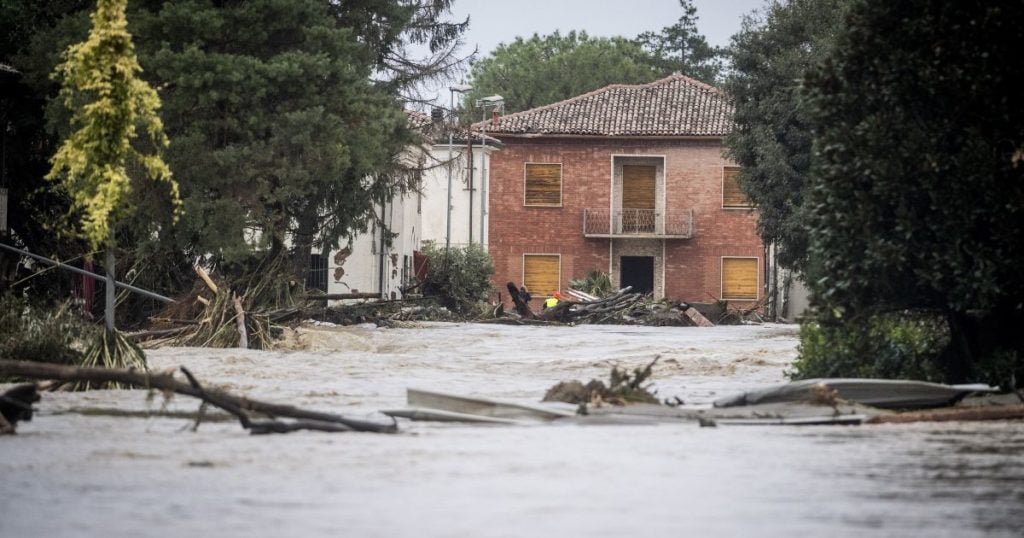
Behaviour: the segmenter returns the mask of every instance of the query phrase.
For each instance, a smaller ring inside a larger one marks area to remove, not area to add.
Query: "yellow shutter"
[[[524,284],[534,297],[551,296],[560,289],[560,257],[556,255],[524,255]]]
[[[738,177],[740,171],[740,167],[725,167],[723,181],[723,207],[751,207],[751,204],[739,186]]]
[[[623,197],[622,208],[641,209],[655,209],[655,189],[656,167],[652,166],[623,165],[622,169],[623,177]]]
[[[527,163],[525,167],[525,193],[524,204],[528,206],[561,206],[562,175],[561,164],[537,164]]]
[[[722,299],[733,299],[756,300],[758,296],[758,258],[722,258]]]

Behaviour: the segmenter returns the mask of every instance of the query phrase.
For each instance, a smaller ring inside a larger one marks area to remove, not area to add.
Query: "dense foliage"
[[[91,27],[87,39],[68,48],[56,74],[62,82],[61,97],[65,106],[72,111],[71,126],[75,131],[65,140],[52,159],[53,167],[47,179],[60,180],[72,199],[72,208],[83,212],[82,233],[94,249],[110,245],[114,223],[130,212],[126,197],[132,189],[132,179],[127,172],[130,166],[140,171],[139,175],[166,182],[171,202],[176,208],[180,203],[177,184],[171,179],[170,169],[157,153],[139,151],[138,130],[142,127],[148,136],[148,149],[159,151],[168,144],[157,110],[161,104],[157,94],[146,82],[138,78],[140,70],[125,16],[126,0],[100,0],[91,17]]]
[[[527,39],[518,36],[512,43],[499,45],[492,54],[474,63],[470,82],[475,89],[469,94],[470,102],[483,97],[498,94],[504,98],[506,112],[517,112],[563,100],[611,84],[645,83],[658,78],[658,71],[642,62],[643,52],[639,46],[624,38],[589,37],[586,33],[572,31],[564,35],[557,32],[544,36],[534,35]]]
[[[656,32],[646,32],[634,38],[616,37],[609,38],[588,36],[585,32],[555,33],[543,36],[536,34],[529,38],[518,37],[511,43],[499,45],[493,52],[473,64],[469,78],[474,89],[469,95],[469,102],[495,94],[504,96],[506,112],[517,112],[564,100],[612,84],[635,84],[649,82],[674,73],[681,73],[713,84],[721,69],[721,51],[710,46],[696,28],[696,10],[689,0],[679,0],[683,14],[677,23]]]
[[[796,379],[837,377],[907,379],[943,381],[938,359],[948,342],[946,327],[942,321],[930,316],[879,314],[854,323],[841,325],[830,324],[824,325],[814,322],[802,324],[800,334],[799,357],[791,374]]]
[[[812,161],[813,125],[810,108],[801,90],[801,82],[808,70],[822,61],[830,52],[850,0],[794,0],[784,3],[772,3],[763,14],[746,18],[741,32],[734,36],[730,53],[733,71],[723,86],[735,104],[735,128],[726,140],[731,158],[740,165],[740,184],[750,200],[758,207],[760,236],[766,242],[779,246],[779,262],[786,267],[801,269],[806,261],[807,238],[805,198]]]
[[[698,19],[696,7],[692,5],[691,0],[678,0],[683,13],[675,24],[665,27],[659,32],[643,32],[632,41],[645,51],[644,63],[653,67],[663,76],[679,73],[714,85],[722,70],[722,62],[725,51],[712,47],[698,29],[696,23]]]
[[[493,261],[485,248],[478,244],[471,244],[465,247],[453,247],[446,249],[433,243],[428,243],[422,252],[428,257],[428,269],[422,288],[425,295],[437,297],[443,305],[459,313],[476,312],[480,303],[488,300],[491,292],[491,277],[494,272]]]
[[[828,60],[807,79],[818,154],[806,200],[809,208],[810,252],[808,273],[823,324],[840,323],[847,327],[864,327],[865,320],[885,313],[916,312],[938,316],[947,323],[949,340],[940,365],[950,382],[978,378],[978,365],[993,356],[1012,357],[1020,370],[1024,357],[1024,274],[1019,270],[1024,264],[1024,109],[1019,102],[1024,75],[1017,60],[1024,47],[1024,4],[917,0],[902,2],[863,0],[853,6]]]
[[[171,142],[164,157],[180,186],[185,211],[177,225],[170,220],[166,189],[133,183],[129,203],[140,208],[139,215],[115,230],[119,244],[139,246],[126,254],[127,264],[151,263],[139,284],[173,294],[192,281],[190,267],[199,257],[227,272],[244,273],[268,264],[260,258],[290,256],[289,271],[300,275],[308,264],[310,251],[362,231],[373,217],[373,204],[415,184],[416,165],[401,158],[408,144],[418,141],[410,132],[402,105],[421,81],[447,77],[458,60],[453,53],[468,22],[449,21],[451,0],[356,0],[336,3],[319,0],[258,0],[250,2],[215,2],[211,0],[139,0],[129,3],[128,22],[142,68],[141,77],[160,92],[164,130]],[[72,200],[40,189],[55,140],[68,136],[71,112],[57,96],[57,87],[49,78],[65,48],[86,38],[91,2],[11,0],[0,5],[3,29],[12,31],[0,41],[0,58],[16,67],[17,73],[0,72],[0,109],[18,132],[6,153],[10,173],[20,177],[11,194],[12,239],[35,251],[67,259],[84,252],[81,244],[54,241],[43,224],[64,213]],[[410,57],[411,45],[425,45],[426,58]],[[140,171],[128,166],[133,181]]]

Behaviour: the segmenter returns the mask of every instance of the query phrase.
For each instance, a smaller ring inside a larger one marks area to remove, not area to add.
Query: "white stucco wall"
[[[328,293],[377,293],[386,298],[402,298],[402,290],[414,276],[413,259],[414,252],[420,250],[424,241],[431,240],[443,246],[446,237],[449,149],[448,145],[436,145],[423,155],[423,172],[419,192],[412,191],[396,196],[385,206],[375,208],[376,215],[381,216],[390,230],[397,234],[381,255],[381,230],[371,222],[367,231],[353,238],[350,244],[331,252],[328,261]],[[451,244],[458,247],[470,241],[470,193],[467,182],[466,147],[456,145],[451,148],[452,199],[451,220]],[[474,146],[472,241],[480,243],[481,225],[483,221],[484,241],[486,245],[487,223],[486,212],[481,212],[482,202],[490,183],[484,174],[492,147],[482,148]],[[383,264],[383,291],[380,271]]]

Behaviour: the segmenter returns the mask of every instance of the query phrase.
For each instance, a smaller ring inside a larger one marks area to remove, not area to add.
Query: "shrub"
[[[602,298],[612,295],[616,291],[612,283],[608,274],[597,270],[591,270],[585,278],[570,280],[570,288],[590,294]]]
[[[940,317],[905,313],[876,315],[865,319],[845,321],[841,323],[821,323],[811,320],[803,323],[800,332],[799,356],[793,365],[795,369],[787,374],[794,379],[829,377],[849,377],[923,380],[941,382],[943,377],[938,361],[949,340],[947,327]]]
[[[427,243],[423,251],[428,259],[428,267],[423,289],[425,295],[437,297],[440,303],[454,311],[464,314],[475,312],[479,303],[487,300],[491,293],[491,277],[494,273],[494,266],[491,258],[481,245],[473,244],[466,247],[453,247],[447,250],[432,243]]]
[[[0,298],[0,357],[7,359],[68,364],[80,363],[87,343],[96,335],[96,328],[78,315],[70,303],[65,303],[51,307],[46,307],[30,302],[24,297],[8,294]]]

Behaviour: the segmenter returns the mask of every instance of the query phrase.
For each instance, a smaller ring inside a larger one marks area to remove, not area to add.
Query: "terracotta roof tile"
[[[732,130],[733,107],[724,93],[715,87],[682,75],[674,75],[651,83],[639,85],[611,85],[570,99],[533,109],[504,116],[486,126],[488,134],[530,135],[647,136],[724,136]]]

